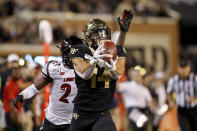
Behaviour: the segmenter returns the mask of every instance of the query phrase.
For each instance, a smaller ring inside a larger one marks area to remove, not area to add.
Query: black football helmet
[[[96,49],[99,45],[98,46],[95,40],[98,39],[111,39],[111,31],[107,24],[103,21],[99,19],[93,19],[88,22],[83,30],[85,38],[87,44],[93,48]]]
[[[70,53],[72,44],[73,45],[83,44],[83,41],[79,38],[76,36],[67,36],[61,44],[60,48],[59,46],[61,54],[63,63],[65,67],[67,67],[71,69],[73,69],[73,65],[70,59]]]

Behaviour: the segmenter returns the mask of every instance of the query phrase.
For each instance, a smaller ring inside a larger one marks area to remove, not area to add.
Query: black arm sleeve
[[[76,46],[72,46],[70,54],[70,58],[72,59],[73,58],[78,58],[76,57],[83,58],[85,61],[85,57],[84,59],[85,54],[89,54],[88,55],[92,56],[92,52],[91,51],[87,45],[74,45]]]
[[[117,45],[116,47],[117,49],[117,53],[118,57],[127,57],[126,51],[125,50],[121,45]]]

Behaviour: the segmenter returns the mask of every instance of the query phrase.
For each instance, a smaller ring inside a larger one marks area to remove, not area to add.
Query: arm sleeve
[[[126,51],[121,45],[117,45],[116,47],[117,49],[117,53],[118,57],[126,57],[127,56]]]
[[[173,78],[170,78],[169,82],[168,80],[167,93],[172,93],[173,91]]]
[[[91,56],[92,56],[92,52],[91,51],[88,47],[89,46],[83,45],[74,45],[76,46],[72,46],[70,54],[70,57],[71,59],[79,57],[80,58],[84,59],[85,61],[85,54],[87,54]]]
[[[35,86],[34,84],[33,84],[29,86],[22,91],[19,95],[23,95],[23,99],[26,100],[31,98],[39,92]]]
[[[87,54],[91,56],[92,56],[92,53],[88,46],[84,45],[74,45],[76,46],[72,46],[70,54],[70,57],[71,59],[76,58],[81,58],[85,60],[86,60],[85,55]],[[80,77],[86,80],[91,78],[94,70],[95,66],[91,66],[89,69],[82,74],[75,69],[75,71]],[[75,68],[75,66],[73,67]]]

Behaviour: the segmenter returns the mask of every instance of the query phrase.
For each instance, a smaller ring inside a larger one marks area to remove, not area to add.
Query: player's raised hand
[[[118,22],[120,26],[120,30],[124,32],[127,32],[129,29],[131,21],[133,17],[133,13],[129,10],[124,10],[124,12],[122,16],[120,17],[118,17]]]
[[[18,95],[14,98],[13,103],[13,104],[18,110],[18,106],[17,103],[19,102],[23,103],[23,96],[22,95]]]

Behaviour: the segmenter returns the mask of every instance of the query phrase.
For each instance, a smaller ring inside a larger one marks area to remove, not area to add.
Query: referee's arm
[[[188,101],[191,103],[197,101],[197,75],[195,75],[194,84],[194,94],[195,92],[194,97],[189,98]]]

